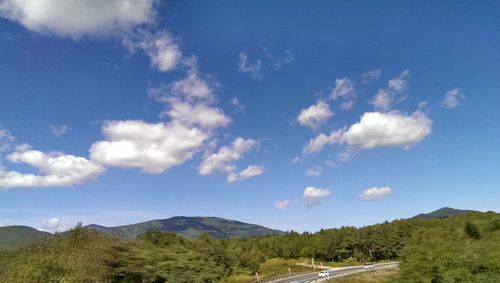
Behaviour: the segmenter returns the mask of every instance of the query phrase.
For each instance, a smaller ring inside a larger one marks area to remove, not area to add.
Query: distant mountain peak
[[[422,213],[415,216],[412,218],[429,219],[435,219],[444,218],[448,217],[465,215],[465,214],[473,212],[477,212],[478,211],[470,210],[465,210],[457,209],[449,207],[444,207],[439,209],[438,209],[429,213]]]

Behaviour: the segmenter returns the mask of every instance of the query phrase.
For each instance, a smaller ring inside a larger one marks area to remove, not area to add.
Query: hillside
[[[39,239],[52,236],[50,233],[37,230],[33,228],[26,226],[5,226],[0,228],[0,248],[14,248],[29,244]]]
[[[412,218],[423,219],[436,219],[449,217],[456,216],[461,216],[472,212],[476,212],[478,211],[468,210],[461,210],[448,207],[444,207],[442,208],[429,213],[422,213],[415,216]]]
[[[192,239],[201,234],[206,233],[213,237],[221,239],[238,238],[246,238],[255,236],[282,235],[284,232],[267,228],[262,226],[226,219],[214,217],[189,217],[179,216],[166,219],[155,220],[134,224],[111,227],[107,227],[93,224],[83,227],[86,229],[91,229],[121,237],[127,239],[132,239],[141,234],[152,231],[173,232],[185,237]]]

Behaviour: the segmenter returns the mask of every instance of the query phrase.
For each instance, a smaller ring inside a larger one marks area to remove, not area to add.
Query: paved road
[[[304,283],[311,282],[316,279],[318,279],[318,275],[320,271],[316,272],[310,273],[277,280],[270,282],[271,283]],[[353,267],[345,268],[340,270],[336,269],[328,269],[330,276],[345,274],[358,271],[368,271],[364,266],[355,266]],[[376,264],[372,266],[373,269],[377,269],[389,267],[391,266],[394,267],[394,263],[386,264]]]

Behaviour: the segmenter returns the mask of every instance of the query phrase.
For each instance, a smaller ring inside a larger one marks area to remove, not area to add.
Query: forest
[[[445,217],[438,219],[404,219],[363,227],[344,227],[319,231],[315,233],[299,233],[291,231],[279,236],[254,237],[239,239],[216,239],[204,234],[193,240],[172,233],[158,232],[148,232],[132,240],[125,240],[96,231],[83,229],[80,225],[74,228],[68,233],[42,239],[23,248],[0,250],[0,282],[7,282],[253,282],[253,273],[258,272],[263,276],[271,276],[288,272],[288,267],[293,272],[308,271],[306,267],[295,264],[314,258],[316,263],[333,266],[338,265],[361,264],[368,261],[396,260],[400,262],[400,269],[394,282],[500,282],[500,214],[493,212],[472,212],[463,216]]]

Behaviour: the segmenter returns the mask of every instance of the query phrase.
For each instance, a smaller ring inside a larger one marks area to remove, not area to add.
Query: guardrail
[[[312,280],[311,282],[321,282],[338,277],[340,277],[353,274],[358,273],[376,270],[388,268],[395,268],[399,267],[399,263],[388,263],[384,264],[380,264],[374,265],[369,268],[348,269],[344,271],[337,272],[334,274]]]
[[[313,273],[310,271],[306,271],[308,272],[301,272],[289,274],[285,274],[269,277],[261,279],[257,281],[253,281],[252,283],[261,283],[270,282],[275,280],[280,279],[297,276],[306,274]]]

